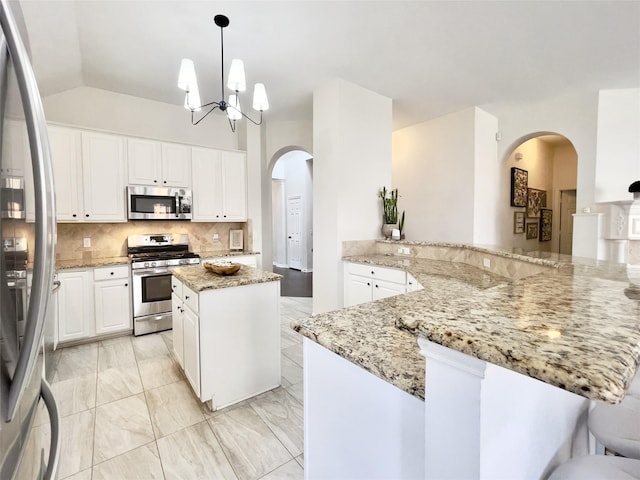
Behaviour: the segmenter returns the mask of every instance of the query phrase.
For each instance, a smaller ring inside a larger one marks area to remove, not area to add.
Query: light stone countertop
[[[130,263],[128,255],[121,257],[109,257],[85,259],[60,260],[56,260],[55,265],[56,271],[70,269],[106,266],[111,265],[125,265]]]
[[[213,258],[224,257],[243,256],[258,255],[261,253],[260,252],[250,251],[242,251],[220,250],[214,250],[212,251],[202,251],[196,252],[200,255],[201,259]]]
[[[172,274],[194,291],[199,292],[206,290],[226,288],[275,281],[279,281],[283,276],[274,273],[260,270],[246,265],[242,265],[239,271],[232,275],[223,276],[212,272],[208,270],[201,265],[172,267],[171,270]]]
[[[631,289],[623,266],[596,263],[589,265],[582,263],[513,281],[465,264],[444,261],[381,255],[346,257],[345,260],[406,269],[424,286],[423,290],[319,315],[292,323],[292,328],[338,354],[406,391],[423,399],[424,393],[424,360],[418,353],[415,335],[592,399],[613,403],[621,401],[640,363],[640,295]],[[566,258],[562,259],[551,266],[566,265]]]
[[[409,270],[423,286],[424,290],[388,298],[318,315],[290,323],[293,329],[357,365],[412,395],[424,400],[425,394],[425,363],[422,357],[414,334],[395,327],[399,312],[407,310],[414,311],[426,304],[433,306],[444,303],[451,299],[470,296],[481,290],[505,283],[509,280],[462,263],[381,255],[346,257],[345,260]]]

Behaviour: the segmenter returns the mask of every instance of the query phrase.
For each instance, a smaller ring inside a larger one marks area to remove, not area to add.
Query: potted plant
[[[383,216],[382,235],[387,239],[391,237],[393,229],[397,228],[398,216],[397,204],[398,194],[397,188],[392,190],[387,191],[386,187],[383,187],[379,192],[378,196],[383,201]]]

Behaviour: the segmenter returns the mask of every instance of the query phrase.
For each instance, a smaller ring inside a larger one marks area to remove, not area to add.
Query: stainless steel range
[[[133,293],[132,297],[134,333],[136,336],[172,328],[171,281],[170,267],[182,265],[196,265],[200,263],[200,256],[189,251],[188,234],[159,234],[131,235],[128,238],[128,254],[131,260]]]

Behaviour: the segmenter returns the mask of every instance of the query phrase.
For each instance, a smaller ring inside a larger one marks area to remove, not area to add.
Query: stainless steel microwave
[[[190,189],[178,188],[135,185],[127,187],[128,218],[134,220],[191,220],[192,216],[192,193]]]
[[[25,202],[24,181],[23,177],[2,177],[0,180],[0,214],[2,218],[8,218],[25,219]]]

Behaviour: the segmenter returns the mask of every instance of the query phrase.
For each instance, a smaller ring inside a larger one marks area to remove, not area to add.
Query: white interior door
[[[302,269],[302,261],[301,257],[302,253],[301,237],[302,223],[302,200],[301,196],[287,197],[287,262],[290,268],[300,270]]]
[[[572,255],[573,222],[573,215],[576,211],[576,190],[561,190],[560,209],[559,253],[563,254]]]

